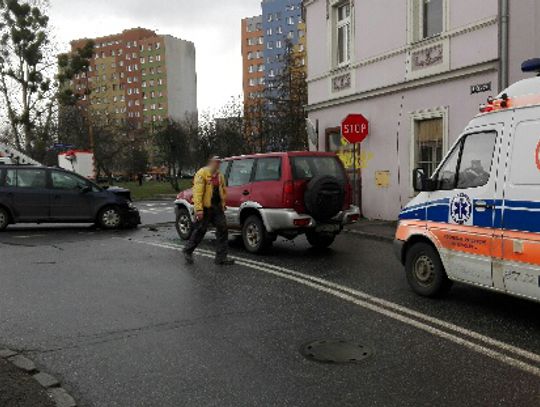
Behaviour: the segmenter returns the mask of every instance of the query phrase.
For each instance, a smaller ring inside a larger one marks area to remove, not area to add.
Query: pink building
[[[521,61],[540,56],[540,1],[530,0],[305,0],[307,35],[309,104],[308,109],[309,118],[319,135],[312,140],[314,149],[339,151],[350,164],[350,146],[343,143],[339,131],[340,122],[350,113],[361,113],[370,120],[370,135],[359,148],[359,196],[364,216],[377,219],[396,219],[400,210],[414,194],[411,185],[411,171],[418,166],[433,171],[466,125],[490,95],[495,95],[508,84],[525,77],[520,70]]]

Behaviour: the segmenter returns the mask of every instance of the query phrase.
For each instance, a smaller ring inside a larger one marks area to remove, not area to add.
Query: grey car
[[[116,188],[104,189],[75,173],[61,169],[45,167],[4,165],[0,165],[0,231],[5,229],[9,224],[20,223],[95,223],[105,229],[113,229],[123,227],[134,227],[140,224],[140,216],[138,210],[133,204],[128,190]]]

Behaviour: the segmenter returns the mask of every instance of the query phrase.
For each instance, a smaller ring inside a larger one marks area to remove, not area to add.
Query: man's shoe
[[[215,264],[221,266],[231,266],[235,264],[235,260],[227,258],[225,259],[217,259],[215,260]]]
[[[191,265],[194,263],[193,255],[192,253],[184,252],[184,257],[186,264]]]

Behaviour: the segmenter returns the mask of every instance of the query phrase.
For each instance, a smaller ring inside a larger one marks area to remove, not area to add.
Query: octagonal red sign
[[[363,142],[367,138],[369,134],[369,121],[361,114],[349,114],[343,121],[341,127],[341,131],[342,135],[349,143],[354,144]]]

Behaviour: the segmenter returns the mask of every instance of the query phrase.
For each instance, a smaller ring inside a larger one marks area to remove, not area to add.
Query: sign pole
[[[357,200],[357,177],[356,158],[356,143],[354,143],[353,146],[353,203],[356,204]]]

